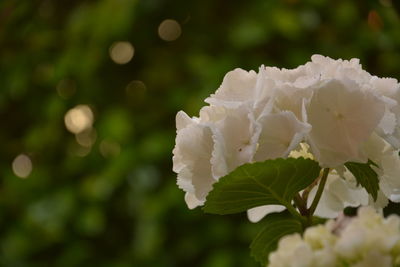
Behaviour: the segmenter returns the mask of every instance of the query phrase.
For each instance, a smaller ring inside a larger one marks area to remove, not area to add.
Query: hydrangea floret
[[[365,267],[372,266],[391,267],[400,265],[400,217],[397,215],[390,215],[387,219],[370,207],[363,207],[358,210],[358,217],[350,217],[340,216],[336,221],[330,220],[324,224],[314,226],[307,228],[302,236],[298,233],[285,236],[279,241],[277,250],[273,252],[269,255],[269,267],[287,267],[291,266],[318,267],[339,267],[344,266]]]

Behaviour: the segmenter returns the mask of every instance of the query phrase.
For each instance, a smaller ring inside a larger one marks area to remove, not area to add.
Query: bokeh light
[[[169,19],[165,19],[167,20],[162,21],[158,28],[158,33],[160,38],[166,41],[173,41],[179,38],[182,32],[180,24],[175,20]]]
[[[31,174],[32,170],[32,162],[30,158],[26,155],[24,154],[20,154],[13,160],[12,165],[12,169],[15,175],[21,178],[26,178]]]
[[[112,44],[109,50],[109,53],[111,58],[115,63],[120,64],[125,64],[129,62],[130,62],[134,55],[134,49],[133,45],[129,42],[125,41],[120,41],[122,42],[116,42]]]
[[[66,128],[72,133],[77,134],[78,134],[92,127],[94,116],[93,118],[93,113],[89,106],[85,105],[79,105],[69,110],[65,115],[64,120]]]

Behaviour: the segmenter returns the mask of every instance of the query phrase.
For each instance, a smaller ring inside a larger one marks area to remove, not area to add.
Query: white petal
[[[379,78],[375,76],[373,76],[370,81],[375,90],[376,90],[381,94],[388,97],[395,97],[400,88],[399,89],[400,86],[397,80],[393,78]]]
[[[396,126],[397,121],[396,120],[395,114],[390,111],[390,110],[386,108],[384,115],[381,120],[378,126],[379,130],[380,128],[382,132],[382,135],[389,135],[393,134],[394,131]]]
[[[254,113],[255,118],[258,118],[262,114],[269,114],[274,107],[274,102],[276,90],[276,85],[274,80],[266,77],[265,70],[264,66],[261,66],[257,77],[257,81],[255,91],[255,95],[253,105]]]
[[[283,85],[277,89],[274,97],[275,99],[275,104],[278,110],[285,110],[293,112],[299,120],[302,120],[302,113],[303,103],[311,98],[313,92],[311,87],[301,88],[297,88],[292,85],[285,84],[287,85]]]
[[[227,109],[225,107],[219,106],[206,106],[202,108],[201,109],[199,113],[200,113],[200,121],[203,123],[212,122],[216,122],[225,118],[227,113]]]
[[[378,193],[376,201],[375,202],[371,196],[369,196],[369,201],[370,199],[369,205],[374,207],[376,209],[381,211],[382,213],[382,209],[388,205],[388,199],[381,190],[378,190]]]
[[[354,186],[348,181],[344,179],[337,175],[336,176],[331,174],[332,180],[328,186],[328,190],[343,202],[344,207],[356,207],[362,205],[366,205],[368,201],[368,193],[363,187],[359,186]]]
[[[393,202],[399,203],[400,201],[400,194],[394,194],[390,196],[390,200]]]
[[[178,131],[184,128],[193,123],[193,120],[183,111],[179,111],[176,116],[176,127]]]
[[[369,196],[365,189],[360,186],[352,186],[351,182],[347,181],[335,173],[330,173],[320,200],[315,213],[318,216],[329,218],[335,218],[342,212],[344,208],[350,206],[355,207],[368,204]],[[316,185],[311,191],[309,195],[308,201],[308,205],[310,206],[315,196],[317,189]]]
[[[215,93],[205,100],[205,102],[215,105],[223,105],[229,107],[237,107],[241,103],[253,99],[254,95],[257,76],[256,72],[252,71],[248,72],[242,69],[238,68],[232,71],[231,71],[226,74],[220,87]]]
[[[367,140],[382,118],[384,111],[384,104],[373,94],[366,91],[356,90],[357,84],[347,81],[345,85],[342,81],[335,80],[331,80],[321,84],[320,88],[316,90],[307,109],[308,121],[313,127],[309,135],[311,148],[322,167],[335,167],[343,164],[348,161],[365,162],[368,160],[360,150],[363,143]]]
[[[181,111],[177,113],[176,117],[177,135],[176,140],[176,144],[173,150],[173,171],[177,173],[179,173],[186,165],[184,162],[184,158],[183,158],[178,145],[178,140],[179,132],[183,129],[191,125],[197,124],[194,120],[189,117],[188,117],[186,113],[182,111]]]
[[[329,191],[325,189],[323,192],[316,209],[314,214],[317,216],[325,218],[333,218],[337,217],[344,207],[343,202],[336,196]],[[317,186],[315,186],[310,192],[308,198],[308,206],[312,206],[311,205],[312,202],[315,197],[317,190]]]
[[[219,131],[215,130],[215,131],[212,137],[214,143],[214,147],[212,152],[212,156],[210,161],[212,166],[212,174],[214,179],[217,180],[221,177],[226,175],[228,172],[228,167],[226,161],[226,153],[225,149],[223,136],[221,135]]]
[[[176,139],[176,146],[174,150],[174,166],[179,166],[180,167],[173,170],[178,171],[178,178],[177,183],[180,188],[195,195],[198,200],[203,201],[208,193],[212,189],[212,185],[215,181],[212,175],[211,159],[214,146],[213,133],[210,127],[198,124],[193,124],[178,131]]]
[[[280,205],[265,205],[263,206],[257,207],[247,210],[247,215],[249,220],[254,223],[259,222],[262,218],[271,213],[280,212],[286,209],[284,206]]]
[[[251,162],[257,146],[257,138],[260,129],[255,123],[253,115],[247,105],[243,105],[235,109],[227,109],[226,117],[216,123],[217,130],[219,131],[224,140],[225,157],[228,171],[232,171],[237,167],[245,163]]]
[[[287,157],[292,150],[296,148],[303,139],[305,135],[309,132],[310,128],[308,124],[300,122],[292,112],[286,111],[275,114],[270,114],[260,117],[257,122],[261,125],[261,133],[259,138],[257,151],[253,160],[260,161],[282,157]]]
[[[301,79],[307,75],[306,68],[304,65],[302,65],[294,69],[287,69],[283,68],[281,69],[274,67],[267,67],[265,68],[265,72],[267,77],[272,78],[279,84],[293,84],[300,81],[300,79]]]
[[[399,151],[395,149],[390,145],[382,138],[375,134],[373,134],[365,145],[365,150],[367,153],[369,159],[376,163],[380,167],[375,171],[378,173],[380,181],[380,188],[385,196],[392,199],[392,195],[400,194],[400,162]],[[393,198],[397,198],[394,195]]]
[[[389,185],[392,190],[391,189],[391,194],[394,194],[399,193],[400,187],[400,158],[396,149],[395,151],[386,153],[382,158],[381,165],[381,167],[383,171],[383,175],[381,176],[381,180]]]
[[[204,204],[204,201],[202,201],[198,200],[194,194],[187,192],[185,195],[185,201],[189,209],[193,209]]]

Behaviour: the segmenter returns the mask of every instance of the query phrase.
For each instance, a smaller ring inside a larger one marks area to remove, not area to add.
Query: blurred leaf
[[[115,108],[116,109],[111,109],[106,112],[102,115],[102,119],[99,123],[99,134],[103,137],[112,139],[118,142],[122,143],[126,142],[128,138],[133,138],[132,133],[134,125],[134,118],[130,117],[126,110]]]
[[[94,236],[102,232],[105,226],[105,218],[103,212],[100,207],[93,206],[93,207],[86,208],[79,216],[77,222],[77,226],[78,230],[82,232],[84,234],[90,236]]]
[[[269,36],[268,28],[267,28],[262,24],[259,21],[246,17],[237,26],[232,28],[230,33],[231,43],[236,46],[240,48],[245,48],[261,44],[267,40]]]

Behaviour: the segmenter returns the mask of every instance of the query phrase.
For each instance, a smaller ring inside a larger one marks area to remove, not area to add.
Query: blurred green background
[[[225,73],[237,67],[257,70],[261,64],[292,68],[309,60],[312,54],[318,53],[336,58],[359,57],[365,69],[379,76],[400,77],[400,36],[399,1],[335,0],[256,0],[252,1],[116,0],[83,1],[71,0],[0,0],[0,237],[0,266],[205,266],[209,267],[258,266],[249,255],[248,244],[262,225],[248,223],[245,214],[234,216],[217,216],[204,214],[200,209],[188,210],[183,199],[184,193],[177,188],[171,161],[175,135],[175,113],[182,109],[192,116],[197,115],[205,97],[217,89]]]

